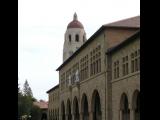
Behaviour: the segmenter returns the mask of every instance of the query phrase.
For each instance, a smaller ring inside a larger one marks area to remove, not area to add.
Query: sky
[[[19,77],[18,83],[20,84],[20,88],[23,89],[23,85],[26,79],[31,87],[34,97],[38,100],[42,99],[48,101],[48,94],[45,92],[47,91],[59,83],[59,73],[55,70],[62,64],[64,36],[68,23],[73,20],[73,15],[76,11],[79,20],[83,25],[86,32],[87,39],[97,31],[102,25],[124,19],[140,15],[140,0],[18,0],[18,79]]]

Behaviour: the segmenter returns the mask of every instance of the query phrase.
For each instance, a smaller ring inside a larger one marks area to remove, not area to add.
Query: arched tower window
[[[83,42],[85,42],[85,35],[83,35]]]
[[[79,42],[79,35],[77,33],[75,37],[76,37],[76,42]]]
[[[71,42],[71,35],[69,35],[69,42]]]

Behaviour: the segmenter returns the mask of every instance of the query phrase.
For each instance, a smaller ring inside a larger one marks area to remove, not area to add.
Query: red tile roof
[[[132,27],[139,28],[140,26],[140,16],[134,16],[136,17],[132,17],[127,19],[119,20],[121,21],[113,22],[108,24],[104,24],[105,27]]]
[[[33,104],[41,108],[42,109],[47,109],[48,107],[48,102],[46,102],[41,100],[38,102],[33,102]]]

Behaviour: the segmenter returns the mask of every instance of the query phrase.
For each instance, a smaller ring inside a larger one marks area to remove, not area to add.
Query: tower
[[[86,41],[86,34],[83,26],[81,22],[79,21],[78,20],[77,14],[75,13],[74,12],[73,20],[68,24],[67,29],[65,33],[65,37],[63,49],[63,62],[67,59]]]

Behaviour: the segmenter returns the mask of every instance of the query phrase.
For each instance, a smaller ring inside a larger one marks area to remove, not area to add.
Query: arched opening
[[[47,120],[47,114],[46,113],[42,113],[42,115],[41,120]]]
[[[133,104],[134,116],[134,120],[140,120],[140,94],[138,90],[136,90],[133,95]]]
[[[68,120],[72,120],[71,108],[71,104],[69,98],[67,101],[67,114]]]
[[[62,120],[65,120],[65,106],[63,101],[61,105],[61,110]]]
[[[85,33],[83,36],[83,44],[85,42],[86,38],[85,37]]]
[[[130,113],[128,101],[128,100],[127,96],[124,92],[121,97],[120,105],[121,115],[121,120],[130,120]]]
[[[57,110],[55,108],[55,120],[57,120]]]
[[[89,116],[88,107],[88,102],[86,94],[83,94],[82,101],[82,105],[81,103],[82,108],[81,112],[82,110],[82,120],[89,120]]]
[[[75,37],[76,37],[76,42],[79,42],[79,35],[77,33]]]
[[[98,92],[96,89],[93,93],[92,100],[92,108],[93,116],[93,120],[101,120],[102,119],[101,115],[102,117],[101,108],[100,97]]]
[[[77,97],[75,97],[73,103],[73,108],[74,120],[79,120],[79,109]]]
[[[71,35],[69,33],[69,42],[71,42]]]

